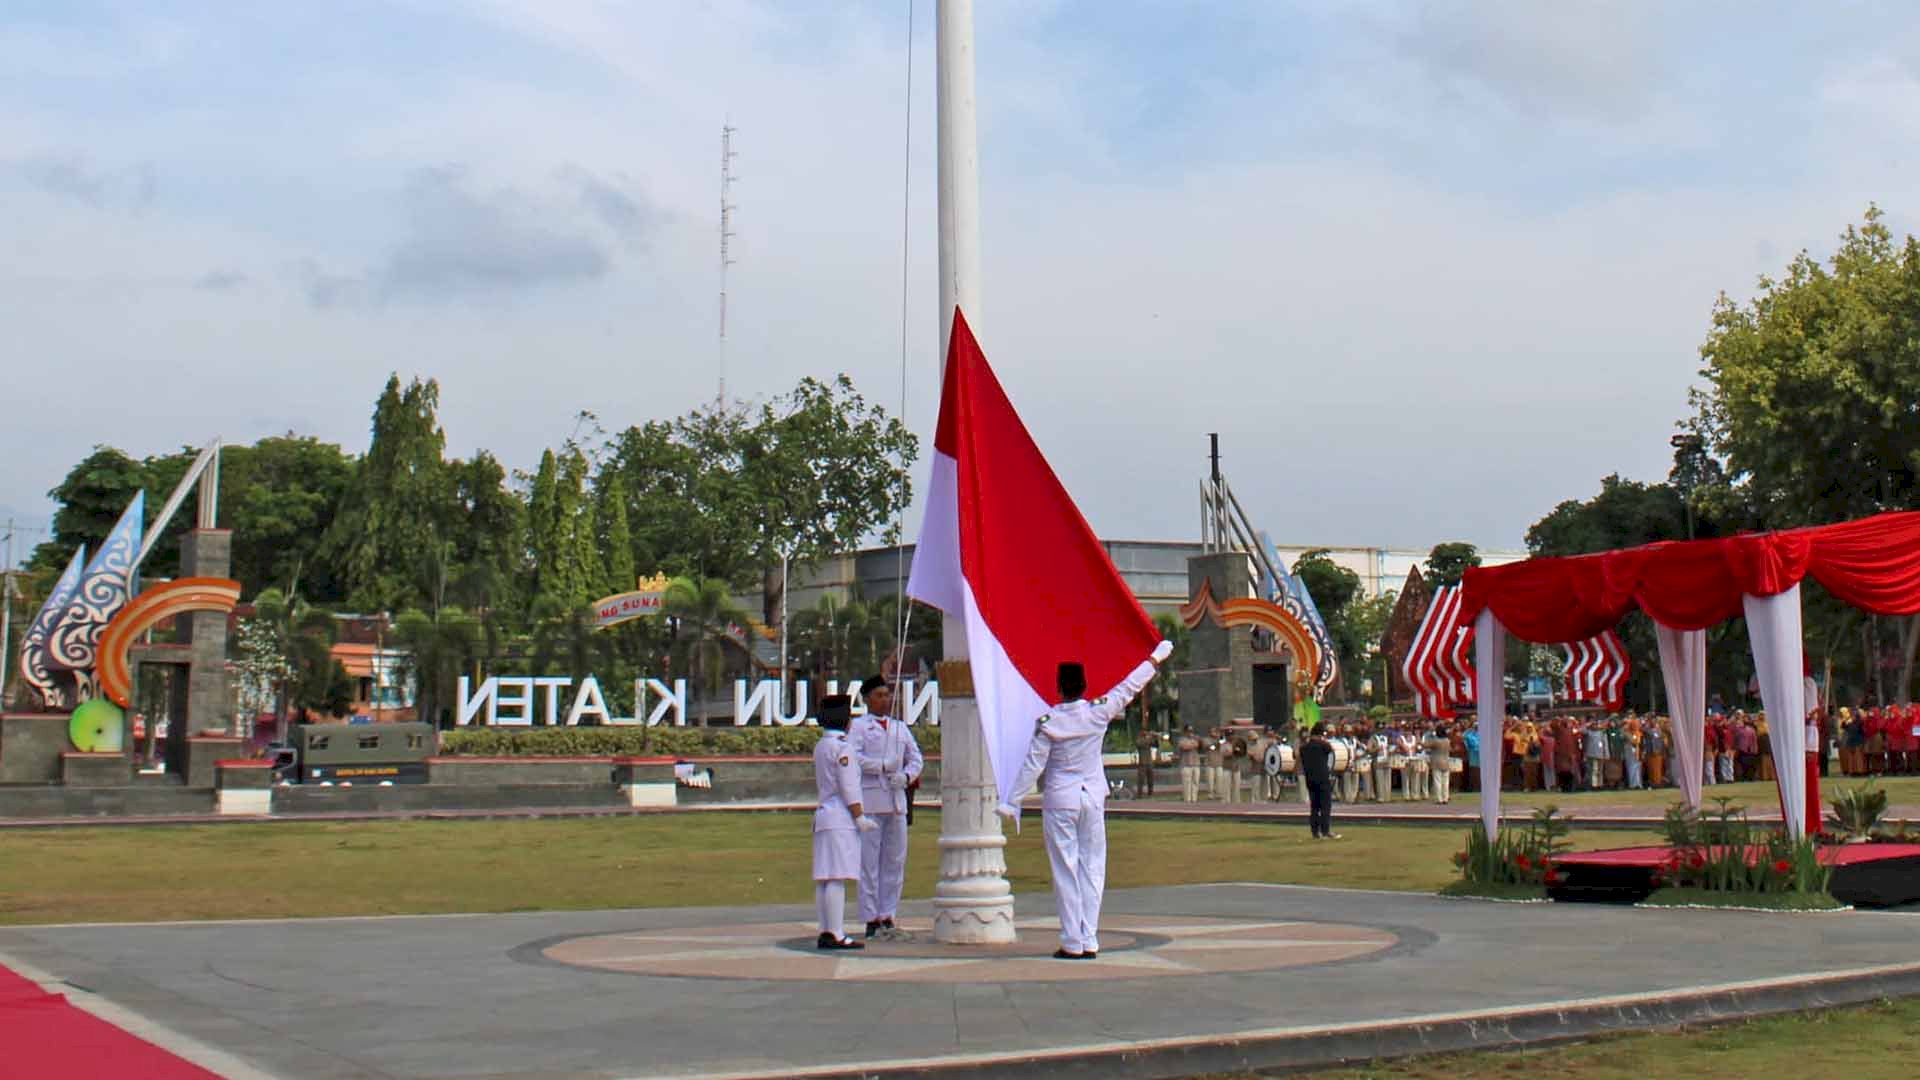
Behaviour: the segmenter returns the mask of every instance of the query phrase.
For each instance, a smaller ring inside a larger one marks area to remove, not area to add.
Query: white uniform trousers
[[[865,923],[894,917],[903,891],[908,832],[904,815],[893,813],[870,814],[880,827],[876,830],[861,833],[861,870],[858,889],[860,918]]]
[[[1450,795],[1451,773],[1448,767],[1443,767],[1439,765],[1430,765],[1431,793],[1433,801],[1437,803],[1446,803],[1450,801]]]
[[[1374,787],[1373,798],[1375,802],[1389,802],[1392,798],[1392,779],[1393,769],[1385,757],[1378,757],[1372,770]]]
[[[1060,946],[1068,952],[1098,951],[1099,945],[1097,934],[1104,889],[1106,852],[1103,809],[1083,792],[1078,809],[1043,809],[1045,844],[1050,863],[1060,927]]]
[[[1358,769],[1350,769],[1339,777],[1344,802],[1351,804],[1357,801],[1362,779],[1362,775]]]
[[[1410,790],[1407,796],[1410,800],[1426,799],[1428,792],[1429,768],[1425,757],[1411,757],[1405,773]]]
[[[1183,802],[1194,803],[1198,801],[1200,784],[1200,766],[1183,764],[1180,768]]]

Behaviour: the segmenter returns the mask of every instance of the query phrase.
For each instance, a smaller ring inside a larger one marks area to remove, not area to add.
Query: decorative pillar
[[[945,944],[1003,944],[1015,941],[1013,894],[1006,873],[1004,850],[1006,843],[997,814],[998,794],[966,661],[946,661],[937,667],[941,691],[941,791],[940,880],[933,895],[935,940]]]

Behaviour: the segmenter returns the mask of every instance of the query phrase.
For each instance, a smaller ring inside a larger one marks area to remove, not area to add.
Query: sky
[[[1208,432],[1221,433],[1226,472],[1255,523],[1283,543],[1422,547],[1451,539],[1510,549],[1558,501],[1592,495],[1604,474],[1663,479],[1717,294],[1741,298],[1803,248],[1820,255],[1875,201],[1898,232],[1914,229],[1913,163],[1920,127],[1920,9],[1906,4],[1411,2],[979,0],[976,10],[984,295],[971,321],[1013,402],[1098,533],[1114,538],[1195,539]],[[50,488],[96,443],[142,455],[294,431],[364,450],[372,403],[390,372],[439,379],[450,455],[488,450],[526,470],[589,409],[608,430],[684,412],[716,395],[720,127],[737,127],[727,389],[749,404],[839,371],[930,440],[937,397],[933,0],[840,3],[347,0],[324,5],[0,0],[0,387],[0,514],[44,526]]]

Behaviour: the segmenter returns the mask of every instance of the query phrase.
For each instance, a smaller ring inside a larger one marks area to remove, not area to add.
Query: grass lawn
[[[257,824],[0,832],[0,924],[792,903],[811,901],[809,813],[744,813],[595,819]],[[1449,856],[1461,845],[1464,829],[1362,825],[1343,829],[1342,841],[1311,841],[1303,827],[1240,822],[1116,820],[1109,823],[1109,886],[1115,888],[1232,880],[1431,891],[1455,879]],[[1021,837],[1009,836],[1008,859],[1015,892],[1046,891],[1049,877],[1036,814],[1029,813]],[[925,813],[912,828],[906,896],[928,898],[937,879],[939,814]],[[1595,848],[1654,841],[1653,832],[1581,834],[1576,845]]]
[[[1841,1077],[1847,1080],[1911,1080],[1920,1057],[1920,999],[1906,999],[1862,1007],[1761,1019],[1708,1028],[1616,1036],[1542,1050],[1438,1055],[1364,1067],[1310,1073],[1317,1080],[1463,1080],[1522,1077],[1532,1080],[1682,1080],[1761,1077]],[[1231,1080],[1252,1080],[1244,1074]]]

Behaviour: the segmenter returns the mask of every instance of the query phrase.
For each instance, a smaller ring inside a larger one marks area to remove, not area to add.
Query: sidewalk
[[[1100,959],[1078,964],[1050,960],[1052,897],[1028,892],[1015,898],[1022,942],[1010,956],[931,945],[929,903],[904,905],[900,922],[921,937],[915,946],[878,945],[862,954],[822,954],[811,948],[812,909],[793,906],[0,928],[0,962],[170,1051],[222,1073],[320,1080],[374,1075],[406,1080],[531,1080],[535,1078],[880,1076],[1148,1078],[1308,1066],[1420,1052],[1501,1047],[1920,993],[1920,917],[1902,912],[1848,912],[1815,916],[1453,901],[1425,895],[1237,883],[1109,892]]]

